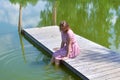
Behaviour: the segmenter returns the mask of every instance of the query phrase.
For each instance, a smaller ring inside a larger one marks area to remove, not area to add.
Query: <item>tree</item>
[[[109,43],[109,39],[111,36],[112,35],[108,32],[111,30],[111,26],[110,21],[112,20],[112,16],[115,16],[109,12],[111,11],[109,10],[114,9],[116,12],[116,16],[118,16],[117,21],[116,19],[116,24],[113,26],[115,31],[116,37],[116,43],[118,48],[119,46],[118,42],[119,43],[120,42],[119,37],[120,39],[119,33],[120,17],[119,19],[120,13],[120,7],[119,9],[120,1],[118,0],[47,0],[47,4],[46,8],[42,11],[41,12],[40,17],[41,21],[39,22],[38,26],[42,26],[51,25],[54,20],[56,19],[56,24],[59,25],[59,22],[62,20],[66,20],[69,24],[71,28],[75,33],[84,37],[88,39],[98,43],[107,47],[108,47],[112,44]],[[57,19],[54,17],[52,22],[52,15],[54,15],[54,7],[57,8],[56,13],[55,11]],[[57,2],[56,4],[54,3]],[[52,10],[53,7],[53,12]]]
[[[11,3],[16,4],[18,3],[19,5],[19,15],[18,26],[18,30],[21,34],[22,26],[22,7],[26,7],[28,3],[34,5],[39,1],[37,0],[10,0]]]

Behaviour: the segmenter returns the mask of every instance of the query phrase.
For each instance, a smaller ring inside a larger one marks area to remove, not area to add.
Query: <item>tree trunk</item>
[[[22,26],[22,5],[20,3],[19,12],[19,17],[18,26],[18,30],[21,34]]]
[[[53,7],[52,16],[53,14],[53,25],[56,25],[56,15],[57,17],[56,12],[56,4],[57,2],[55,0]]]

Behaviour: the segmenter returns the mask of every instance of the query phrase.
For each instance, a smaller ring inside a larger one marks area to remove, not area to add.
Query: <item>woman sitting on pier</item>
[[[80,51],[79,47],[75,38],[75,34],[73,32],[70,28],[68,24],[67,25],[66,21],[62,21],[59,26],[59,27],[61,34],[62,40],[60,49],[53,53],[51,61],[51,63],[56,63],[54,64],[59,65],[61,59],[62,60],[69,58],[73,58],[77,56],[80,52]]]

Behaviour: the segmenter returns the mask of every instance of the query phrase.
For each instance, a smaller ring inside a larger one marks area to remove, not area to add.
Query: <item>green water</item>
[[[56,10],[56,23],[58,26],[61,20],[66,20],[69,24],[75,33],[86,38],[104,46],[111,49],[112,50],[118,52],[120,52],[120,0],[55,0],[48,0],[47,6],[45,10],[43,11],[41,11],[40,18],[43,20],[39,22],[39,26],[53,25],[51,24],[55,23],[50,19],[53,19],[54,21],[52,10]]]
[[[120,30],[120,0],[35,0],[27,1],[27,2],[23,0],[24,2],[24,6],[22,10],[22,27],[25,28],[37,27],[53,25],[54,21],[53,20],[52,9],[54,5],[54,8],[56,8],[56,24],[59,25],[60,20],[65,20],[68,22],[75,33],[86,38],[104,46],[109,48],[114,51],[119,52],[120,52],[120,34],[119,36]],[[11,2],[8,0],[0,0],[0,80],[79,80],[79,78],[70,73],[70,72],[62,67],[56,69],[53,65],[48,66],[49,60],[50,62],[50,57],[46,55],[46,52],[41,49],[38,49],[34,46],[26,39],[21,35],[18,34],[18,27],[17,29],[18,22],[19,8],[19,4],[15,2],[19,2],[19,0],[13,0],[15,1]]]
[[[21,35],[18,34],[18,27],[17,29],[18,17],[19,8],[18,4],[15,5],[10,3],[8,0],[0,0],[0,80],[76,80],[77,77],[73,76],[67,71],[65,70],[64,66],[62,67],[56,68],[55,66],[51,65],[50,66],[48,65],[50,61],[50,57],[46,55],[46,52],[41,49],[38,49],[34,46],[27,40]],[[29,4],[28,5],[23,11],[23,27],[26,28],[36,26],[40,19],[39,20],[40,11],[44,9],[45,9],[45,5],[46,3],[42,1],[40,1],[35,5],[37,6],[33,6]],[[42,5],[41,9],[38,8]],[[34,15],[33,13],[34,10]]]

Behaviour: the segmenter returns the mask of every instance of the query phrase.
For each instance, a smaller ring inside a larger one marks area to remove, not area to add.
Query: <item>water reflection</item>
[[[24,58],[24,63],[28,62],[26,60],[26,59],[24,46],[23,39],[22,35],[19,33],[20,43],[22,52],[23,60]]]
[[[22,19],[22,23],[23,21],[22,26],[25,28],[30,27],[28,28],[32,27],[36,27],[37,26],[39,21],[41,21],[40,16],[40,11],[44,10],[46,5],[46,1],[42,0],[40,1],[38,1],[35,6],[31,5],[32,4],[27,4],[27,6],[23,8],[22,14],[23,12]],[[0,9],[0,22],[3,22],[8,23],[12,25],[17,27],[18,23],[19,9],[19,4],[18,3],[14,4],[11,3],[10,0],[0,0],[0,6],[1,4]],[[21,0],[17,0],[15,1],[19,1]]]
[[[52,20],[51,22],[52,16],[52,8],[56,7],[53,5],[57,5],[56,8],[57,18],[56,23],[57,21],[57,25],[59,25],[59,22],[62,20],[66,20],[71,26],[71,27],[74,31],[74,32],[78,34],[102,45],[112,49],[113,50],[120,52],[120,35],[117,33],[120,33],[120,26],[119,28],[120,22],[120,1],[118,0],[74,0],[57,0],[55,4],[54,0],[47,0],[47,4],[46,9],[40,12],[41,21],[39,22],[39,26],[53,25],[52,24]]]
[[[46,64],[47,66],[48,62],[49,64],[50,58],[43,53],[46,53],[42,50],[41,49],[39,53],[39,49],[37,53],[36,49],[35,51],[30,51],[29,53],[27,49],[26,52],[28,53],[25,53],[25,49],[26,49],[28,48],[24,47],[24,42],[23,41],[24,37],[20,34],[22,33],[18,33],[19,35],[20,42],[22,54],[23,60],[24,58],[24,63],[28,63],[27,62],[26,58],[29,56],[30,56],[30,54],[36,57],[35,58],[34,62],[32,62],[32,65],[38,64],[36,65],[40,64],[40,66],[42,62],[42,64]],[[28,47],[30,48],[29,45]],[[27,55],[26,56],[26,54],[27,54]],[[29,54],[29,55],[28,56],[28,54]],[[35,56],[35,54],[36,54],[36,55]]]
[[[41,0],[43,1],[38,1],[35,6],[33,6],[30,4],[27,5],[23,10],[23,27],[33,27],[40,26],[38,27],[51,25],[55,24],[59,25],[59,22],[62,20],[66,20],[71,26],[71,27],[74,31],[74,32],[78,34],[102,45],[112,49],[113,50],[120,52],[120,35],[119,37],[120,30],[119,24],[120,26],[120,1],[118,0],[78,0],[74,1],[68,0]],[[13,5],[9,4],[9,1],[7,1],[1,0],[1,2],[0,4],[4,6],[0,7],[0,12],[1,16],[0,17],[0,21],[7,22],[8,22],[14,25],[17,25],[18,21],[18,13],[19,5],[17,4]],[[53,12],[55,15],[56,12],[56,18],[54,18]],[[54,7],[56,10],[54,13]],[[55,20],[57,21],[55,23],[54,19]],[[17,13],[14,15],[12,14]],[[34,11],[34,15],[33,13]]]
[[[19,5],[17,4],[14,5],[9,2],[9,0],[0,0],[0,38],[0,59],[0,73],[2,73],[0,76],[1,79],[4,80],[22,80],[20,79],[27,80],[40,80],[38,79],[45,80],[53,80],[57,78],[60,79],[64,79],[65,77],[65,80],[70,76],[71,76],[70,80],[75,80],[74,77],[73,75],[73,77],[69,74],[64,71],[60,68],[57,72],[54,68],[54,66],[50,66],[50,68],[46,70],[45,68],[50,60],[47,56],[42,53],[42,52],[32,45],[20,35],[18,35],[17,29],[18,19]],[[40,11],[45,9],[45,8],[45,6],[41,6],[46,4],[46,1],[43,0],[43,1],[40,0],[34,7],[31,5],[29,3],[27,7],[23,9],[23,23],[26,23],[22,25],[32,27],[34,26],[41,20],[39,14],[40,16]],[[17,0],[19,1],[21,0]],[[48,76],[45,76],[46,75]]]

